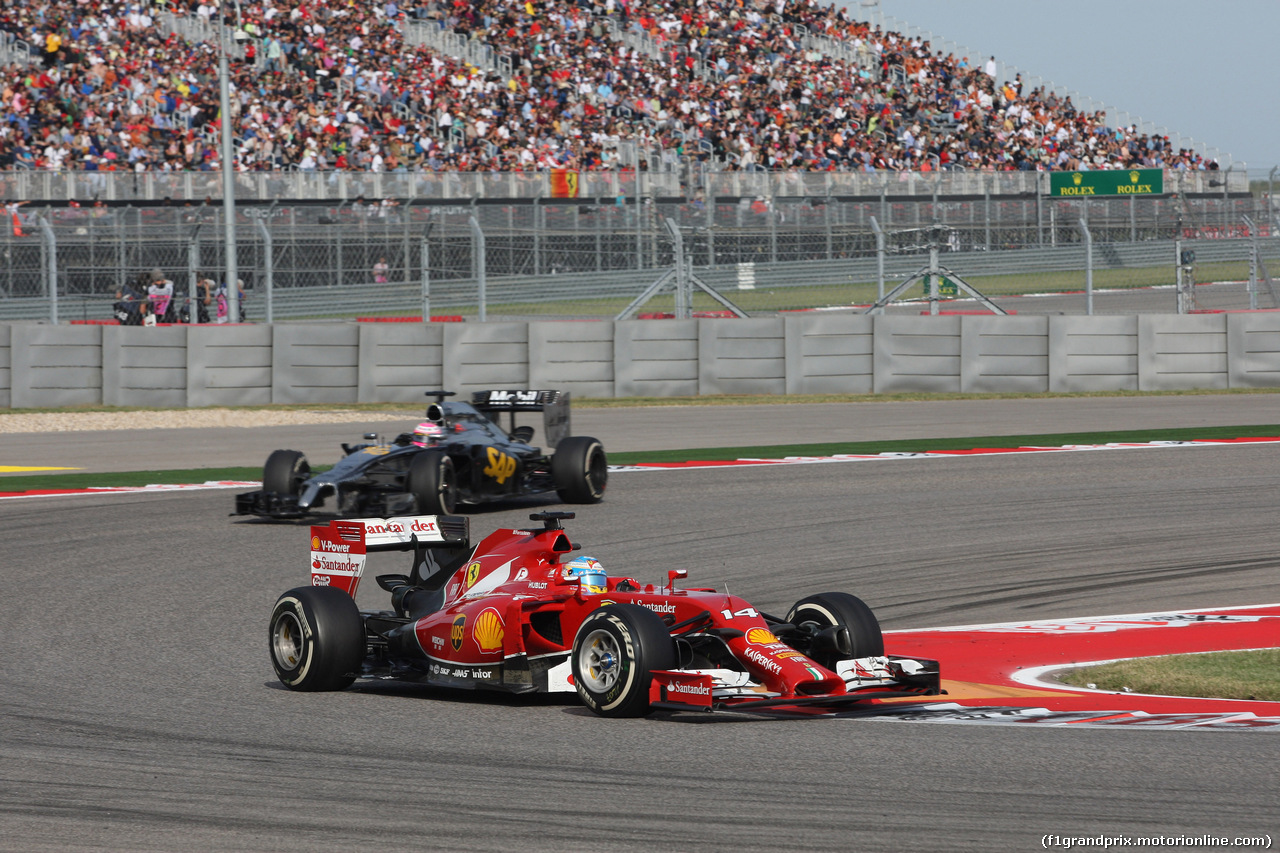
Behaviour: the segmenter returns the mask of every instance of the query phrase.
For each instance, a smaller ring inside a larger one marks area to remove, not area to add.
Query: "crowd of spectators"
[[[853,19],[847,10],[809,0],[426,0],[408,9],[394,0],[244,0],[223,19],[234,26],[239,58],[231,63],[232,126],[238,170],[480,170],[611,169],[644,164],[622,156],[622,142],[635,151],[669,150],[728,169],[877,170],[1030,170],[1150,167],[1213,170],[1218,164],[1132,127],[1109,127],[1104,113],[1078,110],[1068,97],[996,77],[996,65],[936,51],[929,43]],[[0,66],[0,170],[220,170],[217,37],[189,42],[162,24],[170,14],[208,23],[219,20],[214,0],[0,0],[0,28],[32,46],[33,62]],[[415,27],[441,27],[492,49],[496,65],[480,69],[412,42],[406,35]],[[843,49],[829,53],[802,38],[807,32]]]

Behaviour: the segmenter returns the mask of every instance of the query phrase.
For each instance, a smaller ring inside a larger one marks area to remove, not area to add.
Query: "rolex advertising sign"
[[[1163,169],[1133,169],[1074,172],[1051,172],[1050,177],[1050,195],[1054,197],[1125,196],[1143,196],[1163,194]]]

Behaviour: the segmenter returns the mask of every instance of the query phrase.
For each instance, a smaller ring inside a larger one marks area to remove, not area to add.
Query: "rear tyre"
[[[359,671],[365,654],[365,633],[362,619],[354,600],[343,590],[330,587],[299,587],[284,593],[277,601],[270,620],[269,641],[273,666],[278,677],[290,689],[307,692],[340,690],[350,685]]]
[[[603,499],[608,477],[606,456],[602,443],[596,439],[585,436],[570,436],[559,442],[551,460],[551,471],[557,494],[565,503],[596,503]]]
[[[298,495],[301,491],[301,486],[310,476],[310,466],[302,452],[291,450],[276,450],[268,458],[264,466],[263,477],[263,491],[289,495]]]
[[[437,451],[425,451],[415,455],[410,464],[407,477],[408,490],[414,496],[420,515],[448,515],[454,513],[458,499],[458,491],[456,477],[451,458],[447,454]]]
[[[841,592],[829,592],[809,596],[798,601],[787,614],[786,621],[797,626],[812,622],[815,633],[833,627],[847,629],[850,652],[843,652],[834,643],[819,643],[805,652],[821,665],[834,671],[837,663],[845,659],[884,655],[883,637],[878,621],[869,607],[860,599],[850,594]]]
[[[675,644],[665,624],[660,617],[643,607],[629,604],[613,604],[596,609],[586,617],[577,631],[572,648],[572,669],[575,687],[582,702],[595,713],[607,717],[639,717],[650,713],[649,692],[651,671],[675,668],[676,662]]]

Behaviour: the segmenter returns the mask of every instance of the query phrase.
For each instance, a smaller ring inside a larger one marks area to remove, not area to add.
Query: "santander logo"
[[[680,693],[705,696],[710,694],[711,690],[709,686],[701,685],[684,684],[673,682],[669,682],[667,689],[669,693]]]

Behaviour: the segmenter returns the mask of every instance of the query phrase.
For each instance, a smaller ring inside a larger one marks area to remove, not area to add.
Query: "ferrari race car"
[[[940,693],[937,662],[886,655],[877,619],[860,599],[842,592],[801,597],[783,619],[767,615],[738,597],[708,589],[677,587],[686,570],[669,570],[664,584],[643,584],[635,578],[608,576],[596,560],[578,556],[561,522],[574,513],[542,512],[529,516],[542,527],[496,531],[472,547],[467,517],[435,516],[339,520],[311,527],[311,584],[281,594],[270,618],[269,647],[275,673],[288,688],[301,691],[341,690],[358,679],[407,681],[440,686],[513,692],[574,692],[593,712],[606,717],[643,716],[654,710],[820,713],[869,700]],[[413,551],[412,572],[377,576],[377,584],[390,594],[391,610],[360,612],[354,600],[369,553],[383,550]]]
[[[313,476],[305,455],[296,450],[276,450],[265,461],[262,490],[236,495],[234,514],[296,519],[315,511],[332,497],[339,515],[451,514],[461,505],[554,492],[566,503],[592,503],[602,501],[607,479],[607,462],[602,442],[590,437],[570,435],[570,400],[567,391],[476,391],[471,403],[447,400],[454,392],[429,391],[437,399],[427,407],[426,420],[412,433],[402,434],[389,443],[342,444],[345,455],[333,468]],[[535,427],[516,424],[516,414],[542,411],[545,441],[555,449],[550,455],[532,443]],[[504,430],[489,416],[509,414],[509,427]],[[366,441],[377,441],[377,434],[365,434]]]

